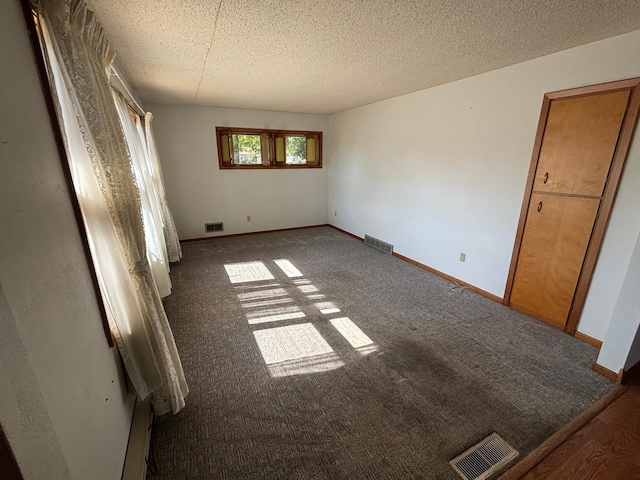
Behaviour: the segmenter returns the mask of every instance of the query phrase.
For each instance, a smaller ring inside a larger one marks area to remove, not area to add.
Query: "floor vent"
[[[365,243],[377,249],[389,254],[393,254],[393,245],[390,244],[365,234]]]
[[[501,468],[518,455],[518,451],[509,446],[498,434],[494,433],[449,462],[456,472],[465,480],[482,480],[486,479]]]
[[[205,226],[205,232],[214,232],[223,231],[223,223],[221,222],[219,223],[206,223]]]

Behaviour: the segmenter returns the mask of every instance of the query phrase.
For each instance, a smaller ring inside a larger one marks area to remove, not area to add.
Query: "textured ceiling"
[[[117,60],[143,101],[152,102],[311,113],[332,113],[445,83],[640,28],[640,0],[315,0],[90,0],[117,53]]]

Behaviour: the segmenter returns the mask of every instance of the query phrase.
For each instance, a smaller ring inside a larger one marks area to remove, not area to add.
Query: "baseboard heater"
[[[383,252],[389,254],[393,254],[393,245],[373,237],[365,234],[365,244],[366,244]]]
[[[122,477],[122,480],[145,480],[147,472],[147,461],[149,454],[151,435],[151,429],[153,418],[149,401],[142,401],[144,402],[137,401],[135,406],[124,465]]]

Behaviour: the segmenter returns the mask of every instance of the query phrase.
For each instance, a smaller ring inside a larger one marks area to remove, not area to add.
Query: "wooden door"
[[[531,200],[518,261],[517,272],[511,295],[511,305],[520,310],[538,317],[560,328],[564,327],[571,305],[600,202],[598,199],[571,196],[534,193]]]
[[[628,90],[551,101],[534,182],[534,191],[597,196],[602,195],[617,142],[630,94]]]
[[[545,95],[519,224],[505,296],[505,303],[530,315],[573,334],[577,325],[620,177],[640,108],[640,78],[588,87]]]

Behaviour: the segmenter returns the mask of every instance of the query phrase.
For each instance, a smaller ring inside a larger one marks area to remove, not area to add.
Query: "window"
[[[307,155],[306,154],[306,137],[297,135],[285,135],[285,148],[286,152],[285,161],[286,165],[295,165],[306,164]]]
[[[260,135],[256,134],[232,134],[233,160],[233,165],[258,165],[262,164],[261,151],[261,142]]]
[[[216,127],[217,146],[220,169],[291,168],[322,168],[322,132],[299,131],[289,130],[274,130],[222,127]]]

